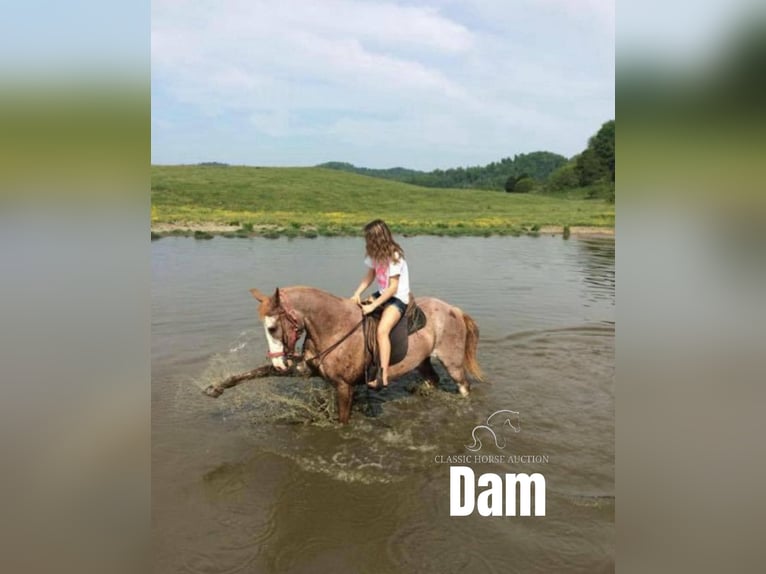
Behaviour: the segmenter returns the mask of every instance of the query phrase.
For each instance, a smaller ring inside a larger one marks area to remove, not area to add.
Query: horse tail
[[[479,337],[479,330],[478,326],[471,316],[463,312],[463,319],[466,329],[466,336],[464,356],[464,366],[468,373],[474,378],[479,381],[483,381],[483,373],[477,361],[477,349]]]

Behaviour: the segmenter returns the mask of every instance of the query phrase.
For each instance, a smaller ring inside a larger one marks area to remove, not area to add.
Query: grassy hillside
[[[525,154],[519,154],[482,166],[457,167],[444,170],[440,169],[427,172],[398,167],[386,169],[374,169],[355,166],[349,163],[339,162],[329,162],[315,166],[321,168],[335,169],[367,176],[397,181],[425,187],[471,189],[480,189],[505,191],[509,176],[519,177],[524,175],[540,183],[545,181],[557,169],[567,163],[567,158],[551,152],[539,151]]]
[[[600,200],[586,200],[584,192],[570,191],[566,197],[553,197],[534,194],[510,194],[494,191],[426,188],[334,170],[315,168],[275,168],[204,166],[152,166],[152,225],[173,224],[177,229],[202,223],[242,227],[241,233],[255,231],[263,234],[310,235],[358,234],[364,223],[376,217],[384,218],[396,232],[411,234],[475,235],[525,233],[546,226],[581,226],[614,227],[614,207]]]

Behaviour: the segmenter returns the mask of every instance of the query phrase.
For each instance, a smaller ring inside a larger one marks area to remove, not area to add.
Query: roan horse
[[[294,361],[303,359],[312,371],[333,384],[337,391],[337,402],[340,422],[345,425],[349,420],[353,396],[353,385],[364,381],[366,364],[371,360],[366,352],[362,323],[362,311],[354,302],[311,287],[293,286],[274,290],[273,296],[267,296],[255,288],[249,291],[260,302],[259,315],[264,325],[269,348],[268,356],[277,370],[287,371]],[[464,396],[469,395],[470,385],[466,373],[481,381],[482,374],[476,358],[479,330],[473,319],[459,309],[435,298],[426,297],[415,300],[427,317],[427,325],[409,336],[407,354],[403,360],[390,367],[390,378],[394,379],[416,368],[431,387],[439,380],[431,362],[431,357],[438,358],[458,385],[459,392]],[[302,355],[296,355],[296,345],[303,332],[306,336]]]

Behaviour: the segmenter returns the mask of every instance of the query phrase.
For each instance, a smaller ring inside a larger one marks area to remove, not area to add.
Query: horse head
[[[256,288],[249,289],[252,295],[259,303],[259,316],[263,324],[269,349],[267,355],[275,368],[281,371],[288,370],[296,356],[295,349],[298,340],[304,328],[303,324],[297,312],[290,304],[286,293],[277,287],[273,295],[268,297]]]

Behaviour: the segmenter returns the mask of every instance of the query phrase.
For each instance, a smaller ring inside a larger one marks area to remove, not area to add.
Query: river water
[[[473,385],[470,398],[462,399],[442,368],[439,389],[425,391],[416,376],[404,377],[384,394],[359,392],[349,426],[335,424],[333,390],[317,378],[256,379],[229,390],[216,400],[201,395],[201,389],[214,380],[264,364],[267,346],[250,287],[271,293],[276,286],[307,284],[341,295],[350,295],[365,272],[361,238],[277,239],[214,239],[164,238],[152,244],[152,489],[154,555],[156,572],[228,573],[241,572],[317,573],[460,572],[611,572],[614,568],[614,241],[601,239],[547,237],[403,238],[414,294],[441,297],[472,315],[480,327],[479,359],[487,380]],[[519,432],[500,428],[502,450],[484,435],[481,455],[503,455],[503,462],[469,464],[475,473],[542,473],[546,482],[546,516],[523,517],[450,516],[448,457],[470,455],[471,430],[500,408],[517,411]],[[534,462],[508,462],[515,455],[532,455]]]

